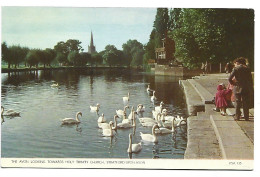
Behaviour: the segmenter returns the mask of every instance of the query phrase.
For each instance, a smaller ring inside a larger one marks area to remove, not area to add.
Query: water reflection
[[[168,114],[186,116],[186,108],[182,92],[178,84],[178,78],[170,77],[159,77],[139,72],[135,70],[122,69],[118,70],[112,69],[92,69],[90,70],[54,70],[8,73],[2,73],[2,100],[1,98],[2,105],[13,108],[22,112],[22,119],[17,119],[14,121],[2,119],[2,153],[2,157],[48,157],[53,158],[57,157],[106,158],[130,158],[127,152],[128,144],[128,136],[131,132],[136,143],[141,141],[140,132],[147,133],[151,133],[151,129],[142,127],[137,120],[136,127],[124,130],[119,129],[114,137],[102,137],[102,130],[98,128],[97,121],[100,112],[106,114],[107,122],[112,121],[116,110],[123,108],[124,104],[122,98],[130,91],[129,107],[141,104],[145,105],[145,111],[142,116],[148,117],[152,117],[152,111],[154,107],[146,90],[148,83],[156,92],[156,96],[158,100],[155,105],[159,105],[162,100],[165,104],[164,107],[168,110]],[[162,136],[158,136],[159,141],[158,144],[142,142],[143,148],[141,152],[130,156],[133,158],[182,158],[186,147],[186,141],[185,126],[176,128],[176,133]],[[74,116],[77,111],[82,111],[83,115],[80,125],[65,126],[61,126],[61,119],[68,116]],[[92,113],[90,111],[90,105],[101,103],[100,111]],[[54,83],[59,83],[59,87],[54,88],[50,86]],[[127,118],[130,110],[127,109]],[[9,123],[3,123],[5,121]]]

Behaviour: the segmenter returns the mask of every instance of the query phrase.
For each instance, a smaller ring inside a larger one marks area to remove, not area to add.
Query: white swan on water
[[[76,114],[76,118],[75,119],[73,118],[66,118],[62,120],[62,124],[76,124],[80,123],[80,121],[78,117],[80,114],[82,117],[82,113],[81,112],[77,112]]]
[[[162,113],[162,108],[164,103],[162,102],[161,101],[160,106],[156,106],[154,110],[157,112]]]
[[[109,129],[110,127],[109,123],[98,123],[98,127],[102,129]],[[111,129],[116,129],[117,121],[116,119],[119,117],[116,115],[114,117],[114,125],[116,126]]]
[[[106,136],[111,137],[115,135],[115,133],[112,129],[113,122],[111,120],[109,123],[109,129],[103,129],[103,134],[102,132],[103,136]]]
[[[155,103],[154,102],[158,99],[155,97],[155,91],[153,91],[153,96],[151,98],[151,102]]]
[[[126,112],[126,108],[130,108],[129,107],[128,105],[124,107],[124,110],[116,110],[116,114],[120,117],[123,117]]]
[[[17,112],[11,109],[7,110],[6,109],[5,111],[3,106],[1,106],[1,115],[6,116],[12,116],[12,117],[16,116],[20,116],[20,112]]]
[[[123,98],[123,102],[129,102],[130,94],[128,91],[128,96],[124,97]]]
[[[141,142],[137,144],[132,144],[132,135],[130,132],[129,137],[129,146],[127,152],[130,153],[137,153],[141,151],[142,149],[142,147]]]
[[[154,125],[152,129],[152,134],[144,134],[141,132],[140,131],[140,135],[142,139],[143,140],[145,141],[157,143],[158,141],[158,139],[155,133],[155,129],[160,127],[157,126],[159,125]]]
[[[155,134],[165,134],[174,133],[175,132],[174,121],[172,121],[172,129],[171,130],[167,128],[163,127],[158,127],[160,128],[155,129]]]
[[[156,119],[151,118],[147,117],[139,118],[139,122],[141,123],[150,122],[158,123],[157,122],[159,119],[160,114],[159,112],[156,116]]]
[[[154,93],[152,92],[155,91],[151,89],[149,84],[146,90],[148,94]]]
[[[135,116],[136,112],[134,112],[133,115],[133,123],[132,125],[130,120],[130,122],[124,122],[117,124],[117,128],[131,128],[136,126],[136,120]],[[126,119],[124,120],[128,120],[130,119]]]
[[[56,84],[54,83],[50,85],[52,86],[50,87],[59,87],[59,84],[57,82]]]
[[[90,106],[90,111],[92,112],[96,111],[97,113],[99,111],[100,105],[101,104],[97,103],[96,106]]]
[[[102,114],[98,119],[98,123],[105,123],[106,121],[106,117],[105,119],[103,112]]]

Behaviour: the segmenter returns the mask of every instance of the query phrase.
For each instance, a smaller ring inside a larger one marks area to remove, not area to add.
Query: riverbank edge
[[[45,71],[56,70],[64,70],[81,69],[136,69],[141,70],[143,69],[133,67],[129,67],[121,66],[120,67],[116,66],[114,67],[102,66],[93,67],[89,66],[76,66],[78,67],[70,66],[62,66],[58,67],[47,67],[43,68],[45,67],[31,68],[1,68],[1,73],[15,72],[30,71],[36,71],[40,70],[44,71],[47,70]]]
[[[192,77],[194,79],[180,80],[179,84],[183,89],[185,95],[188,112],[189,116],[187,119],[187,147],[185,151],[184,159],[245,159],[254,159],[254,147],[253,143],[250,139],[241,125],[236,122],[232,116],[221,116],[218,112],[213,111],[214,105],[213,103],[209,102],[209,98],[213,99],[214,95],[211,88],[211,93],[208,91],[211,86],[209,82],[205,82],[211,79],[220,82],[227,81],[227,76],[223,74],[219,74],[218,76],[208,74],[205,78],[204,75]],[[202,100],[197,102],[204,105],[204,111],[198,110],[196,112],[196,107],[197,105],[192,102],[194,95],[199,95]],[[249,122],[245,121],[241,123],[250,124],[248,128],[253,129],[253,121]],[[207,135],[208,131],[214,131],[214,135]],[[198,83],[199,79],[203,80],[203,84]],[[207,127],[204,123],[210,123]],[[202,141],[197,140],[202,138]],[[217,142],[212,140],[217,139]],[[214,146],[215,143],[218,146]],[[190,85],[186,84],[189,83]]]

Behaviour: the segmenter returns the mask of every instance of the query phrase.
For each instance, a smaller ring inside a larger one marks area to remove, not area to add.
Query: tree
[[[143,60],[140,58],[143,58],[143,56],[141,57],[136,57],[142,54],[143,55],[144,53],[143,44],[142,44],[136,40],[129,40],[124,44],[122,45],[123,51],[125,58],[125,62],[127,65],[128,66],[137,66],[138,62],[139,64],[143,64]],[[135,60],[134,62],[132,61]],[[141,61],[136,61],[139,60]]]
[[[76,51],[71,51],[68,56],[68,61],[74,65],[72,66],[78,66],[80,63],[80,54]]]
[[[49,48],[46,48],[45,51],[45,56],[47,61],[47,65],[50,66],[51,66],[51,63],[55,60],[56,54],[54,50]]]
[[[111,67],[113,64],[113,66],[121,64],[120,63],[120,59],[118,54],[119,54],[118,50],[117,49],[114,45],[107,45],[105,48],[105,49],[104,53],[102,57],[103,59],[106,63],[107,64]]]
[[[96,65],[97,67],[98,64],[102,64],[103,62],[103,60],[102,55],[101,55],[98,53],[94,53],[94,55],[93,53],[91,57]]]
[[[167,33],[169,24],[168,25],[169,19],[168,9],[166,8],[157,8],[157,12],[154,23],[153,27],[154,27],[159,36],[160,41],[164,38],[165,38]]]
[[[45,67],[45,66],[48,62],[46,53],[45,52],[45,51],[39,49],[37,50],[36,51],[38,57],[38,61],[44,65],[44,69]]]
[[[69,63],[68,62],[68,61],[66,57],[63,53],[59,52],[58,52],[55,58],[55,60],[57,60],[61,66],[62,65]]]
[[[80,65],[85,66],[89,61],[90,63],[90,61],[92,58],[91,54],[84,52],[79,53],[80,55]]]
[[[26,56],[26,61],[29,65],[31,69],[32,66],[34,66],[38,67],[39,59],[38,53],[39,54],[38,50],[32,49],[34,50],[30,50]]]
[[[11,60],[12,58],[10,56],[10,52],[7,46],[6,42],[3,42],[1,45],[2,52],[2,56],[1,56],[3,61],[7,62],[8,63],[8,67],[9,69],[11,64]]]

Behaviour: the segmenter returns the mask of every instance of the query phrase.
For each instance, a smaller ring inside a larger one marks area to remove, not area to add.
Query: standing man
[[[235,59],[234,62],[235,67],[232,72],[228,79],[230,84],[234,85],[234,87],[233,91],[235,95],[236,100],[235,103],[236,112],[235,116],[235,120],[239,120],[241,115],[241,111],[240,110],[241,106],[243,106],[244,117],[248,122],[249,118],[249,108],[253,107],[252,101],[253,99],[253,82],[251,73],[250,69],[246,66],[246,59],[242,57]],[[232,80],[235,75],[236,83]]]

